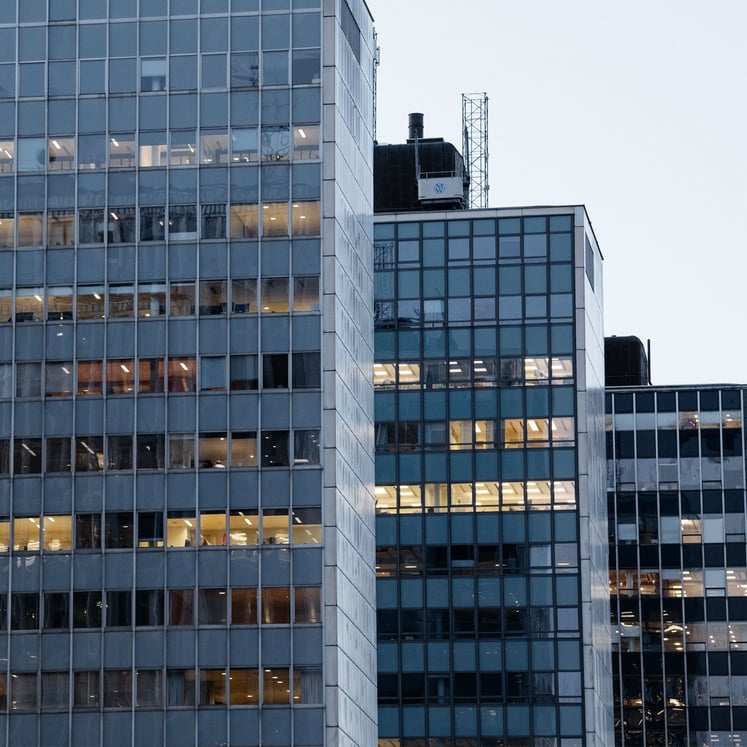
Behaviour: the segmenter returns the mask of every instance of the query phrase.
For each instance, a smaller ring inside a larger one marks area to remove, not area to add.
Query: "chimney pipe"
[[[408,116],[408,139],[415,140],[423,139],[424,129],[423,120],[425,116],[421,113],[410,113]]]

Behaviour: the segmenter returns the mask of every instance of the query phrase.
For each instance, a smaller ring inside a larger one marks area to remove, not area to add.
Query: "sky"
[[[425,137],[443,137],[461,148],[461,93],[486,92],[489,99],[489,206],[586,204],[604,259],[605,335],[635,335],[652,343],[651,369],[653,384],[747,383],[747,34],[746,0],[459,0],[367,0],[375,21],[379,47],[377,140],[386,144],[406,140],[408,112],[425,113]]]

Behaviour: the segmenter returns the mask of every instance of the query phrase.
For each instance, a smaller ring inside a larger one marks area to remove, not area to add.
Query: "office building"
[[[372,404],[372,230],[373,30],[364,0],[139,0],[9,0],[0,6],[0,741],[14,747],[330,745],[371,745],[376,739]]]
[[[615,745],[655,744],[698,747],[735,746],[747,743],[747,566],[745,532],[744,386],[715,385],[692,387],[631,387],[607,388],[607,428],[610,573],[615,689]]]
[[[612,692],[604,472],[603,401],[602,258],[584,207],[440,210],[429,201],[448,192],[452,178],[456,198],[463,180],[455,169],[436,190],[420,184],[421,211],[413,210],[410,189],[398,211],[375,214],[375,386],[378,613],[379,747],[522,747],[571,747],[612,744]],[[429,176],[412,171],[410,180]],[[391,190],[383,203],[390,211]]]

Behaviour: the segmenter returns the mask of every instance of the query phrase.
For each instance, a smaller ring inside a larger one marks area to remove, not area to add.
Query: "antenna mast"
[[[463,159],[470,179],[469,194],[469,208],[487,208],[489,187],[488,180],[488,100],[487,93],[476,93],[462,94]]]

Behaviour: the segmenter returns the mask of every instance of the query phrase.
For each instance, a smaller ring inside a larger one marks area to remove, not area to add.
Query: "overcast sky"
[[[651,338],[653,384],[747,383],[747,26],[747,0],[629,0],[622,2],[579,0],[368,0],[376,25],[381,53],[378,82],[378,142],[405,142],[408,112],[424,112],[426,137],[442,136],[461,147],[461,92],[486,92],[489,98],[490,207],[585,203],[605,259],[605,333]]]

